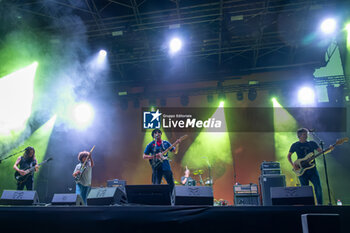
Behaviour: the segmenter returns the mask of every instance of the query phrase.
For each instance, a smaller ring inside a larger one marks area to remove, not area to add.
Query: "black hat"
[[[154,138],[154,134],[157,133],[159,133],[159,131],[162,135],[162,131],[159,129],[154,129],[152,132],[152,138]]]

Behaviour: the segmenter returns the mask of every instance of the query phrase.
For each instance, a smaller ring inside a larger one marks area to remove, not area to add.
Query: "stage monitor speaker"
[[[286,185],[285,179],[285,175],[262,175],[259,177],[259,181],[262,199],[262,203],[264,206],[268,206],[272,205],[270,190],[271,187],[285,187]]]
[[[235,194],[234,197],[234,205],[237,206],[256,206],[260,205],[260,198],[258,194]]]
[[[82,199],[80,195],[76,194],[69,193],[65,193],[63,194],[54,194],[53,198],[51,202],[52,205],[78,205],[76,206],[84,205],[84,201]]]
[[[338,214],[316,214],[312,213],[314,214],[302,214],[301,216],[303,233],[339,233],[341,232],[340,227],[340,215]]]
[[[175,186],[175,205],[213,205],[213,191],[212,187],[204,186]]]
[[[110,205],[119,204],[119,205],[128,203],[127,202],[127,200],[125,192],[119,187],[103,187],[99,188],[92,188],[87,198],[87,204],[90,205]]]
[[[30,191],[10,190],[4,190],[1,197],[0,202],[1,205],[30,205],[37,204],[39,203],[39,199],[38,195],[36,191]]]
[[[173,205],[173,200],[171,191],[169,185],[126,185],[126,192],[129,205],[130,203],[134,204],[153,205]]]
[[[299,187],[271,187],[271,194],[272,204],[275,205],[315,205],[315,203],[312,186],[303,186]]]

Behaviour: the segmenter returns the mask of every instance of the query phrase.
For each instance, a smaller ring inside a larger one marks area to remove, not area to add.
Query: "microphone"
[[[314,132],[317,131],[313,128],[311,128],[309,129],[308,127],[308,131],[310,132]]]

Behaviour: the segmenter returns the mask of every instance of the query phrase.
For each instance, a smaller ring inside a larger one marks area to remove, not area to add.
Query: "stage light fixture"
[[[174,38],[170,41],[169,46],[171,55],[172,54],[174,54],[180,51],[182,47],[182,41],[178,38]]]
[[[257,92],[255,88],[250,88],[248,92],[248,98],[250,101],[254,101],[255,100],[257,96]]]
[[[149,106],[156,106],[157,104],[157,99],[153,97],[152,97],[150,98],[149,99]]]
[[[329,19],[326,19],[322,22],[320,27],[321,27],[322,32],[326,34],[330,34],[334,32],[336,28],[337,24],[336,20],[332,18],[327,18]]]
[[[94,117],[94,112],[93,107],[89,104],[85,102],[81,102],[74,107],[73,113],[74,119],[76,123],[77,124],[81,126],[86,126],[90,124]]]
[[[100,50],[99,52],[99,56],[104,57],[108,54],[107,53],[105,50]]]
[[[244,97],[243,94],[242,90],[241,92],[240,90],[238,93],[237,91],[236,97],[238,101],[242,101]]]
[[[313,89],[309,87],[303,87],[299,89],[298,94],[298,99],[300,104],[302,105],[306,105],[313,104],[315,101],[315,93]]]
[[[221,92],[218,94],[218,97],[219,101],[225,101],[226,100],[226,96],[225,93]]]

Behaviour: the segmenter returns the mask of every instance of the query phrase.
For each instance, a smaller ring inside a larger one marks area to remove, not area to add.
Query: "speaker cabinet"
[[[169,186],[170,185],[126,185],[126,191],[128,202],[129,203],[137,204],[150,205],[173,205],[172,191]]]
[[[202,186],[175,186],[175,205],[213,205],[213,191],[212,187]]]
[[[122,204],[126,204],[127,202],[126,194],[125,193],[121,188],[117,187],[104,187],[100,188],[92,188],[87,198],[87,204],[90,205],[105,205]]]
[[[271,187],[285,187],[286,185],[285,179],[285,175],[273,175],[269,174],[271,175],[262,175],[259,177],[259,181],[262,199],[262,203],[264,206],[268,206],[272,205],[271,195],[270,190]]]
[[[38,195],[36,191],[30,191],[10,190],[4,190],[1,197],[0,204],[3,205],[30,205],[37,204],[39,203],[39,199]]]
[[[234,197],[234,205],[237,206],[256,206],[260,205],[260,201],[259,200],[260,198],[258,194],[235,194]]]
[[[51,204],[54,205],[78,205],[76,206],[84,205],[84,203],[80,195],[76,194],[68,193],[69,194],[65,193],[67,194],[54,194]]]
[[[313,194],[313,190],[312,186],[303,186],[299,187],[271,187],[271,194],[272,204],[275,205],[315,205],[315,202]]]
[[[303,233],[339,233],[341,232],[340,227],[340,215],[338,214],[302,214],[301,216]]]

